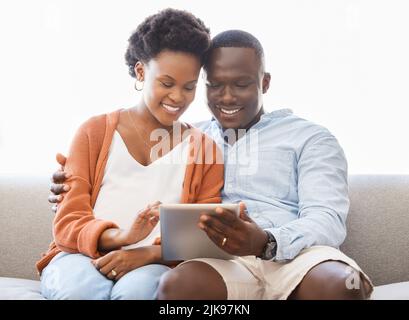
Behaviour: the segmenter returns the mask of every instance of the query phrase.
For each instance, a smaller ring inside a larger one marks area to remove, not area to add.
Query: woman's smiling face
[[[136,78],[144,82],[143,93],[143,100],[145,105],[157,121],[166,126],[170,126],[182,115],[193,100],[195,96],[197,82],[201,67],[201,63],[199,57],[188,53],[165,50],[146,63],[138,62],[135,66]]]

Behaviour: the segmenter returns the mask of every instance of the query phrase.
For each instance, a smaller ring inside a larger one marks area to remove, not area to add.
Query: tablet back
[[[233,259],[234,257],[223,250],[210,240],[205,232],[198,227],[199,218],[202,213],[214,214],[215,207],[224,207],[233,211],[238,215],[239,209],[238,204],[164,204],[159,207],[160,213],[161,238],[162,250],[162,258],[165,260],[187,260],[195,258],[204,258]]]

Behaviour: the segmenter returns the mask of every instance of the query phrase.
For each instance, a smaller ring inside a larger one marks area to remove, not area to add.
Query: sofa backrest
[[[371,278],[375,285],[379,285],[404,281],[409,281],[409,175],[351,175],[349,179],[349,191],[351,204],[347,222],[347,238],[341,247],[342,251],[356,260],[361,267]]]
[[[355,259],[376,285],[409,280],[409,176],[392,176],[372,175],[364,176],[358,175],[350,177],[350,189],[351,207],[347,225],[348,231],[347,239],[341,248],[345,253]],[[0,276],[39,279],[34,266],[41,255],[47,248],[52,238],[51,226],[54,215],[47,200],[50,182],[49,177],[24,177],[0,176],[0,218],[2,229],[0,233]]]
[[[0,176],[0,218],[2,230],[0,233],[0,250],[1,254],[0,265],[0,276],[5,277],[13,277],[33,279],[38,279],[35,263],[41,258],[41,253],[46,251],[52,239],[52,220],[55,214],[51,211],[51,207],[47,200],[49,193],[50,177],[30,177]]]

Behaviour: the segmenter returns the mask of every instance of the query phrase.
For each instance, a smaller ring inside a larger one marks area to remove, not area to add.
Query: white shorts
[[[193,261],[200,261],[208,264],[214,268],[222,277],[227,287],[227,298],[230,300],[268,300],[287,299],[309,271],[315,266],[325,261],[340,261],[347,264],[345,272],[352,275],[350,277],[362,275],[370,283],[372,293],[373,286],[368,276],[359,267],[356,262],[337,249],[326,246],[314,246],[307,249],[302,250],[298,256],[292,260],[281,262],[268,261],[252,256],[238,257],[233,260],[224,260],[208,258],[201,258],[184,261],[183,264]],[[355,279],[351,278],[351,288],[359,282],[359,278]]]

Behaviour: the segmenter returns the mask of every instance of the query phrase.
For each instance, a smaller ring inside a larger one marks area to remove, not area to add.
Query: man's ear
[[[264,95],[267,91],[268,91],[270,83],[271,77],[270,73],[266,72],[265,72],[263,77],[262,84],[262,91]]]
[[[136,79],[139,81],[143,82],[144,80],[144,64],[140,61],[139,61],[135,64],[134,71],[135,69]]]

